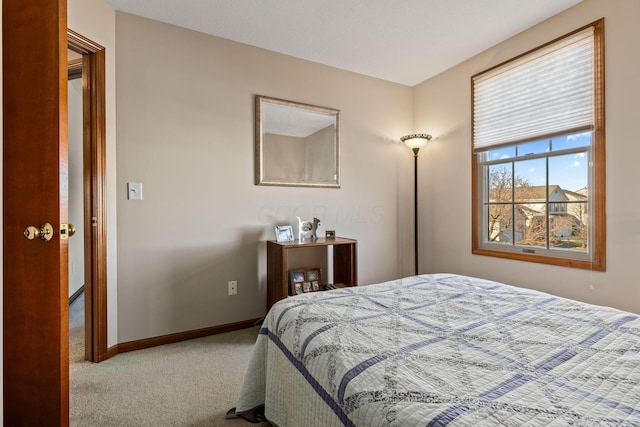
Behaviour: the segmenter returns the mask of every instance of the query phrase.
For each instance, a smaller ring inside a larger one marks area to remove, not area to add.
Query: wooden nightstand
[[[267,309],[270,309],[273,304],[289,295],[289,251],[323,246],[333,250],[333,282],[342,283],[348,286],[357,286],[357,241],[352,239],[336,237],[331,239],[319,238],[315,240],[286,242],[279,243],[273,240],[267,241]]]

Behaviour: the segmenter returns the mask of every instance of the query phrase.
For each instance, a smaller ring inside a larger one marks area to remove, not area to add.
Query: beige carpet
[[[84,292],[69,306],[69,355],[70,373],[81,367],[84,360],[85,349],[84,346]]]
[[[240,419],[226,420],[225,415],[228,409],[235,406],[241,384],[259,328],[257,327],[118,355],[99,364],[84,362],[81,357],[71,357],[75,349],[70,350],[70,426],[221,426],[240,427],[252,425]],[[70,332],[70,347],[73,347],[74,337]]]

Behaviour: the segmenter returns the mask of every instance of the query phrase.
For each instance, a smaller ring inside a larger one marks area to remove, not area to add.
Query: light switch
[[[142,200],[142,183],[127,183],[128,200]]]

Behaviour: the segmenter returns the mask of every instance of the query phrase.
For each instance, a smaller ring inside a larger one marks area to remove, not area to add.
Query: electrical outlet
[[[228,284],[228,295],[232,296],[233,295],[237,295],[237,281],[229,281]]]

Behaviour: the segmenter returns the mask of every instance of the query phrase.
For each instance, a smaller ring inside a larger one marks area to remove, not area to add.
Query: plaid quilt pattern
[[[280,301],[268,313],[257,341],[237,409],[238,413],[264,406],[266,418],[280,426],[640,426],[640,316],[610,308],[591,305],[486,280],[451,274],[435,274],[410,277],[380,284],[305,294]]]

